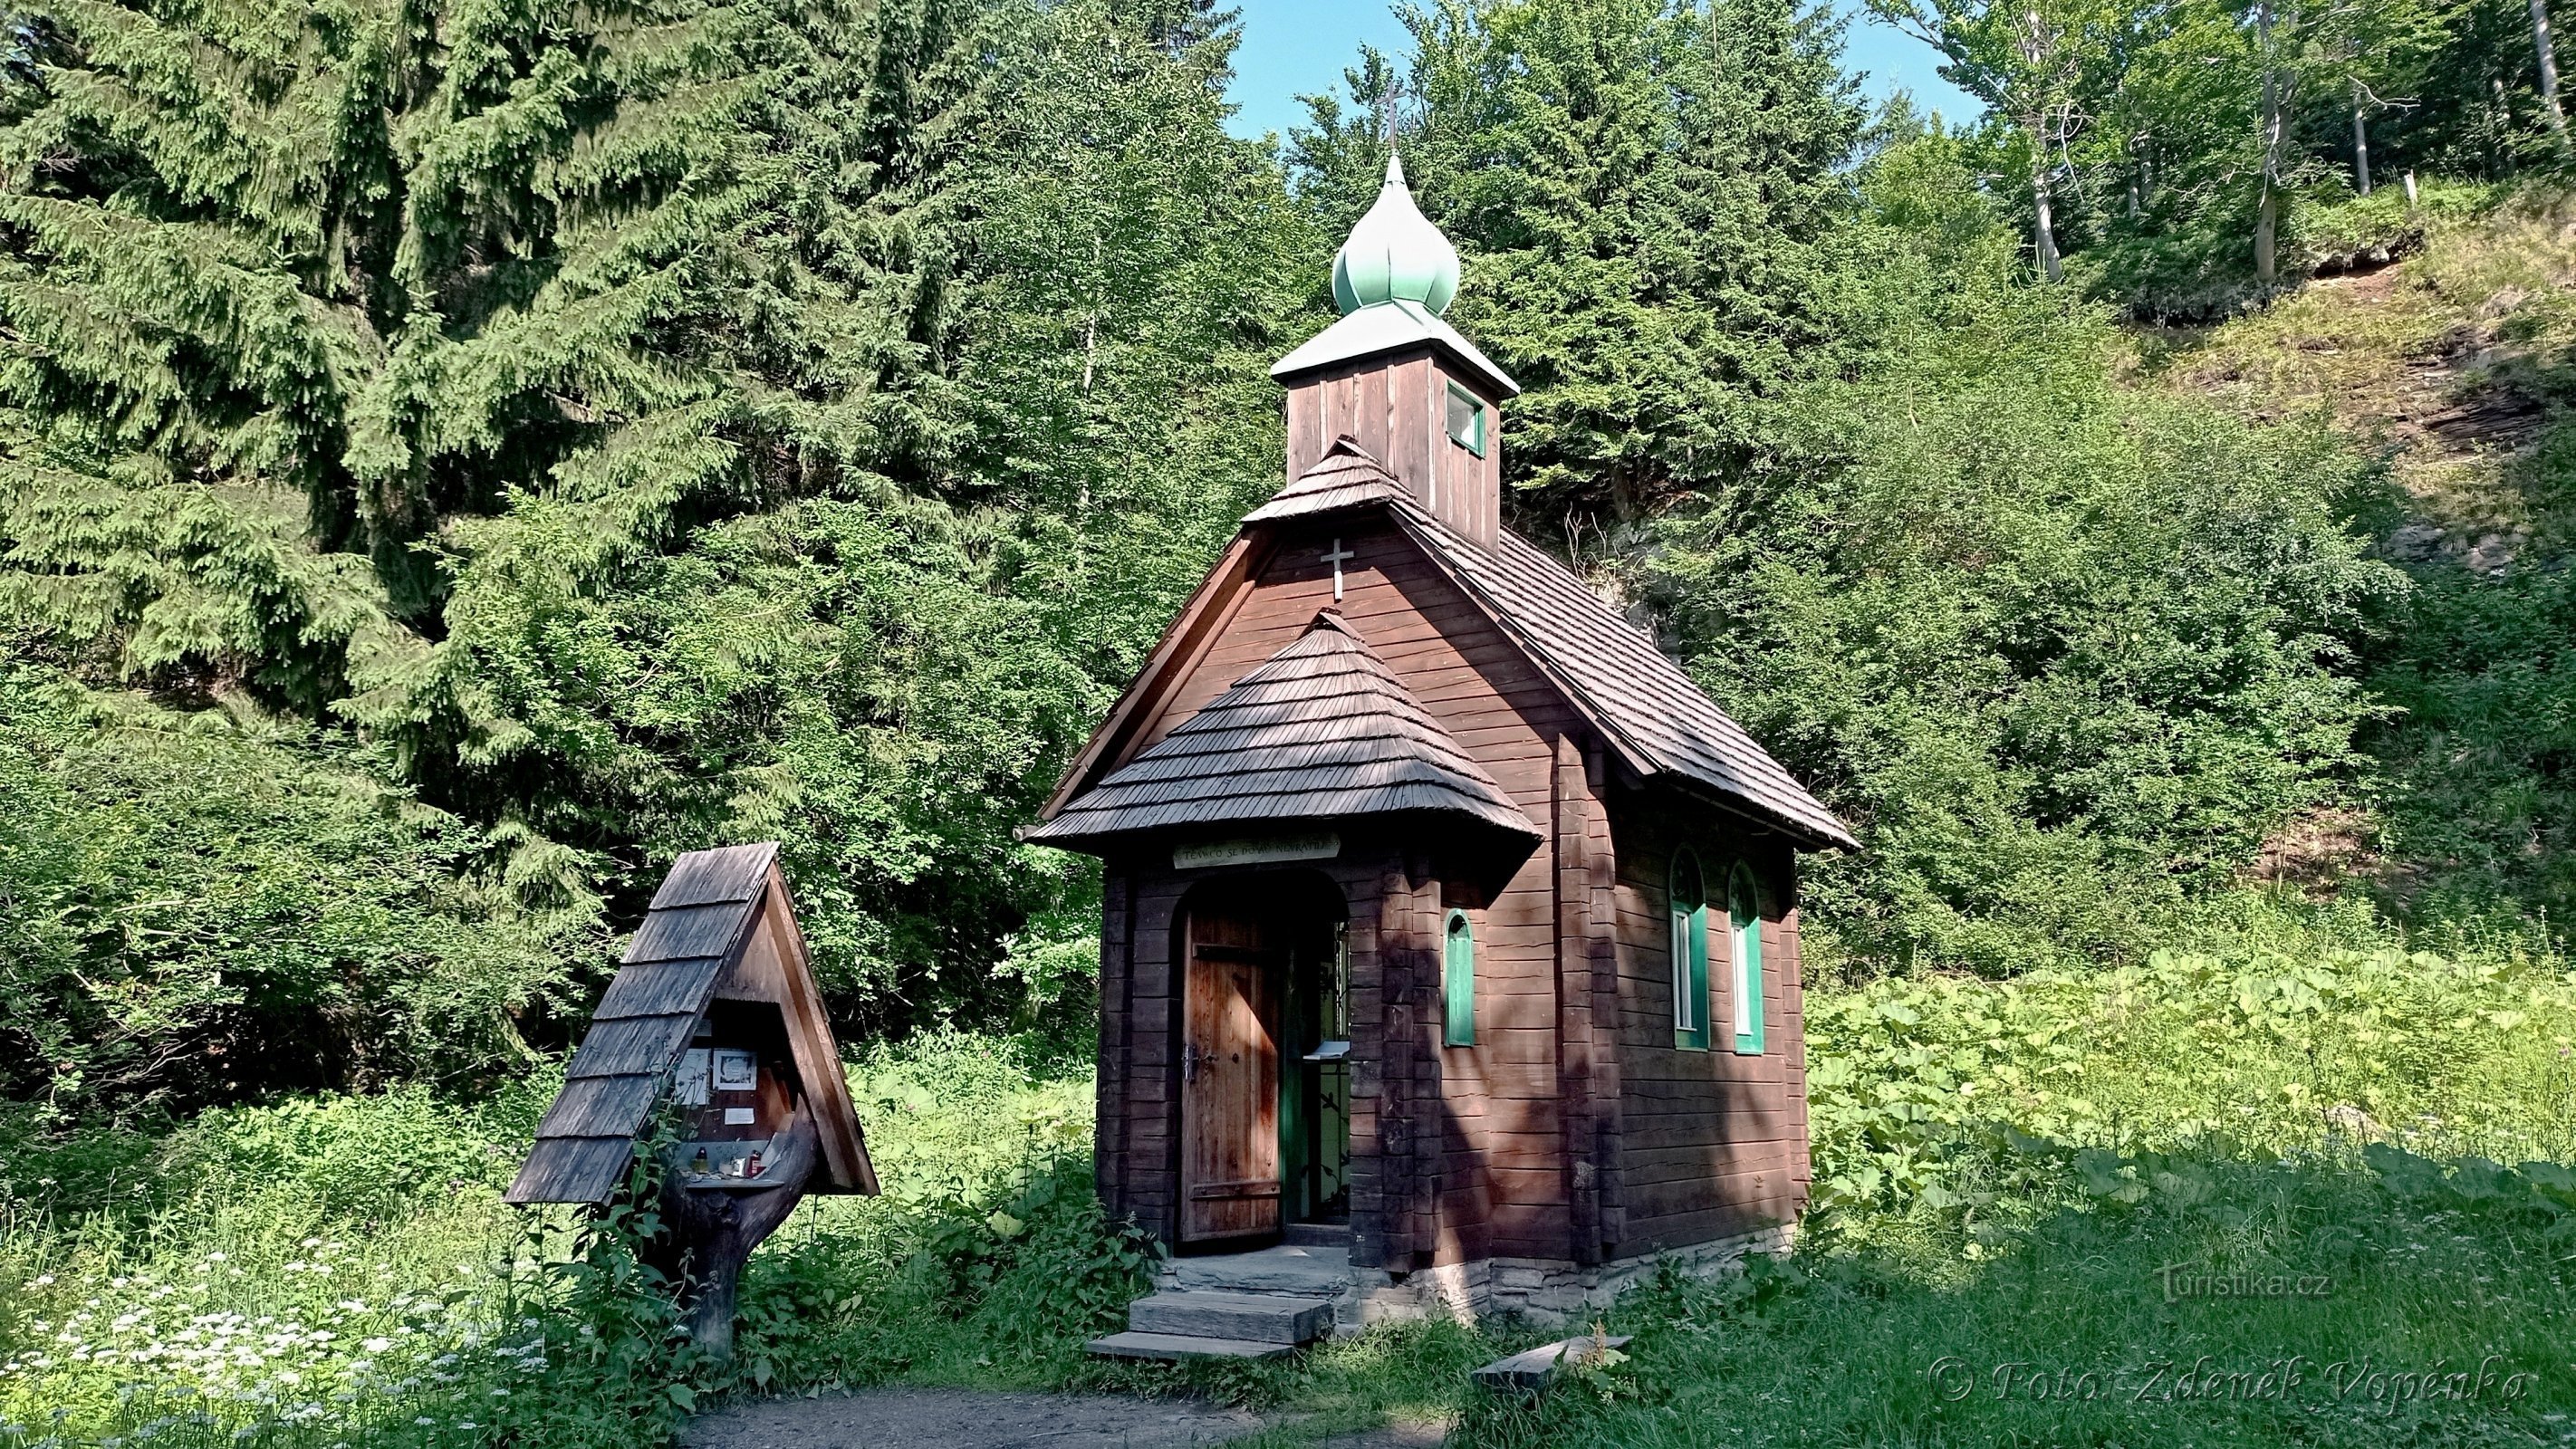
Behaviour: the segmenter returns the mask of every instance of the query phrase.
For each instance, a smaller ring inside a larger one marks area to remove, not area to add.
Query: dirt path
[[[698,1418],[681,1437],[682,1449],[1193,1449],[1242,1438],[1279,1421],[1239,1409],[1207,1404],[1092,1395],[1059,1395],[934,1388],[889,1388],[816,1399],[785,1398],[757,1401]],[[1318,1449],[1437,1449],[1444,1436],[1436,1426],[1398,1426],[1327,1440]]]
[[[1251,1412],[1212,1405],[1115,1397],[988,1392],[960,1389],[889,1388],[820,1399],[781,1398],[742,1405],[695,1420],[681,1440],[686,1449],[1029,1449],[1174,1449],[1217,1444],[1258,1431],[1266,1422]]]

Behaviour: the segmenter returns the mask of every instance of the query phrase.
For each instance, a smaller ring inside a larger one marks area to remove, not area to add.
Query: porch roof
[[[1334,611],[1321,612],[1303,636],[1222,693],[1170,735],[1065,804],[1054,817],[1022,834],[1030,842],[1066,847],[1144,831],[1219,824],[1325,821],[1418,811],[1460,816],[1533,841],[1543,833]]]

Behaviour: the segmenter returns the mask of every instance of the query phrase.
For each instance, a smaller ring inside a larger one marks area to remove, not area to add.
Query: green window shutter
[[[1730,875],[1728,907],[1731,932],[1732,989],[1734,1050],[1741,1054],[1761,1054],[1764,1049],[1764,1020],[1768,1006],[1764,998],[1761,953],[1761,921],[1756,883],[1748,866],[1739,862]]]
[[[1444,954],[1445,1044],[1452,1046],[1474,1045],[1474,949],[1470,923],[1465,911],[1451,910],[1447,917]]]
[[[1483,403],[1454,382],[1447,385],[1445,419],[1447,432],[1452,441],[1480,457],[1486,453],[1486,410]]]
[[[1708,919],[1703,881],[1696,858],[1687,849],[1675,852],[1669,886],[1675,1046],[1685,1049],[1706,1050],[1709,1044]]]

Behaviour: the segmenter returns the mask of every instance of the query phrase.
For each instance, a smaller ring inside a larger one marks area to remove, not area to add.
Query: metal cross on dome
[[[1336,602],[1342,601],[1344,593],[1344,581],[1343,564],[1356,557],[1355,553],[1347,549],[1337,536],[1331,550],[1322,555],[1322,560],[1332,565],[1333,573],[1333,597]]]

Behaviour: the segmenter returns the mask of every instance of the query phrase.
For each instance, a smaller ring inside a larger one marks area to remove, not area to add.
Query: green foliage
[[[592,903],[530,875],[537,856],[385,786],[364,757],[306,728],[213,712],[180,714],[85,690],[52,671],[16,666],[0,673],[0,897],[8,948],[0,954],[0,1039],[6,1042],[5,1094],[38,1110],[17,1128],[57,1125],[102,1111],[124,1116],[236,1097],[273,1085],[379,1086],[405,1078],[467,1082],[530,1062],[519,1024],[533,1013],[571,1009],[575,963],[598,958],[603,942]]]
[[[777,7],[673,0],[636,6],[240,8],[102,4],[29,11],[0,126],[0,601],[16,649],[200,708],[219,698],[372,740],[418,798],[486,831],[498,877],[629,911],[674,853],[730,840],[782,838],[835,1007],[868,1024],[1010,1009],[1017,983],[991,979],[1006,942],[1059,946],[1097,887],[1089,870],[1008,838],[1276,466],[1266,359],[1304,303],[1312,233],[1263,153],[1221,133],[1227,25],[1214,13],[1016,4]]]
[[[1792,1258],[1713,1285],[1672,1276],[1622,1300],[1610,1327],[1636,1336],[1626,1396],[1555,1394],[1534,1410],[1488,1400],[1472,1406],[1458,1437],[1476,1444],[1708,1445],[1738,1443],[2192,1443],[2201,1446],[2499,1444],[2554,1439],[2576,1399],[2559,1347],[2576,1308],[2567,1271],[2564,1193],[2533,1176],[2465,1165],[2436,1193],[2343,1156],[2273,1164],[2128,1162],[2171,1182],[2136,1199],[2051,1191],[1983,1257],[1955,1257],[1956,1238],[1913,1251],[1814,1244]],[[2430,1178],[2444,1177],[2442,1165],[2377,1153]]]
[[[2114,234],[2086,252],[2074,269],[2088,296],[2117,305],[2135,318],[2169,321],[2223,317],[2262,295],[2239,248],[2213,218],[2146,232]],[[2436,229],[2468,221],[2492,209],[2502,198],[2496,186],[2431,179],[2419,187],[2417,204],[2410,207],[2401,189],[2385,186],[2362,198],[2334,185],[2288,195],[2281,238],[2284,271],[2310,275],[2373,267],[2422,251]]]
[[[14,1153],[0,1176],[0,1422],[91,1443],[104,1436],[209,1445],[589,1446],[664,1441],[689,1412],[731,1393],[912,1375],[945,1381],[1060,1382],[1080,1365],[1080,1343],[1122,1312],[1152,1260],[1132,1232],[1105,1222],[1088,1186],[1087,1077],[1062,1075],[1052,1050],[1009,1039],[950,1037],[874,1058],[854,1081],[888,1197],[814,1200],[756,1256],[744,1282],[735,1360],[707,1362],[681,1333],[669,1286],[634,1250],[660,1228],[643,1190],[598,1217],[513,1213],[498,1202],[553,1083],[539,1078],[476,1110],[441,1103],[418,1091],[317,1098],[210,1113],[150,1152],[140,1194],[116,1187],[83,1200],[32,1180]]]
[[[2183,0],[2179,3],[1991,5],[1969,0],[1873,0],[1872,9],[1944,56],[1943,74],[1987,107],[1972,125],[1980,173],[2008,209],[2038,271],[2056,281],[2055,252],[2078,259],[2068,270],[2088,294],[2163,320],[2215,317],[2274,295],[2287,279],[2388,257],[2417,239],[2403,185],[2418,173],[2495,182],[2525,171],[2562,169],[2571,157],[2540,93],[2531,10],[2502,0],[2393,0],[2366,6],[2294,6],[2263,0]]]
[[[2400,592],[2402,576],[2363,557],[2343,518],[2368,470],[2322,427],[2247,427],[2209,408],[2154,399],[2111,382],[2114,336],[2102,315],[2017,284],[1998,264],[2004,245],[1957,170],[1953,143],[1933,135],[1891,149],[1864,178],[1879,229],[1855,233],[1879,280],[1851,310],[1872,344],[1869,369],[1802,394],[1805,458],[1667,521],[1648,579],[1694,669],[1724,704],[1811,786],[1865,827],[1866,852],[1817,864],[1810,897],[1835,935],[1867,958],[1961,964],[1983,970],[2142,953],[2191,894],[2225,886],[2270,830],[2338,797],[2355,756],[2352,731],[2374,708],[2352,681],[2349,646],[2368,606]]]
[[[2390,853],[2422,872],[2408,887],[2416,910],[2427,917],[2480,915],[2507,901],[2567,920],[2576,909],[2576,805],[2562,767],[2576,722],[2576,659],[2568,653],[2576,625],[2576,589],[2565,572],[2530,569],[2488,579],[2454,570],[2428,571],[2374,681],[2402,711],[2383,744],[2395,763],[2406,806],[2392,814]]]
[[[2211,936],[2209,951],[2159,950],[2141,965],[2108,971],[2035,971],[2000,984],[1954,974],[1884,979],[1848,992],[1811,992],[1806,1009],[1819,1203],[1836,1209],[1868,1204],[1957,1215],[1997,1167],[2048,1143],[2126,1153],[2254,1143],[2271,1152],[2314,1150],[2331,1142],[2390,1141],[2424,1154],[2576,1160],[2576,974],[2563,959],[2487,953],[2454,959],[2371,943],[2368,922],[2348,911],[2309,923],[2272,915]]]
[[[1604,518],[1628,522],[1692,491],[1712,487],[1777,445],[1769,404],[1790,381],[1830,366],[1836,342],[1817,302],[1818,275],[1832,270],[1831,228],[1860,118],[1832,22],[1775,0],[1666,5],[1639,0],[1519,0],[1407,10],[1417,50],[1405,88],[1415,105],[1402,140],[1425,213],[1460,246],[1468,280],[1450,317],[1527,390],[1512,406],[1506,466],[1524,514],[1573,534]],[[1385,161],[1366,94],[1352,112],[1314,101],[1312,127],[1292,133],[1291,163],[1302,187],[1344,229]],[[1355,92],[1382,88],[1390,78],[1353,71]]]

